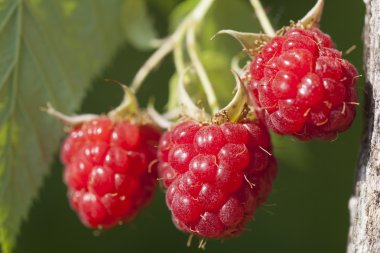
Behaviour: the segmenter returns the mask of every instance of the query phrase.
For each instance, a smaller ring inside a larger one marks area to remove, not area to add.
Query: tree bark
[[[364,0],[366,7],[365,25],[364,34],[364,66],[366,74],[366,85],[365,118],[365,124],[362,145],[358,165],[357,177],[356,179],[354,193],[349,202],[349,206],[351,217],[351,224],[349,232],[347,253],[380,253],[380,0]]]

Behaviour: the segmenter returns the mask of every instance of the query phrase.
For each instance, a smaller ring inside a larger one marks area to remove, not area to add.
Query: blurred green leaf
[[[169,22],[170,30],[173,31],[176,29],[176,28],[190,11],[196,6],[199,1],[200,0],[187,0],[177,5],[170,15],[169,18]]]
[[[211,39],[220,29],[231,29],[253,31],[259,29],[259,24],[257,20],[252,17],[253,12],[250,6],[245,2],[240,0],[234,1],[220,0],[215,3],[207,14],[204,21],[199,28],[198,45],[199,54],[216,92],[219,102],[222,106],[227,104],[233,98],[233,91],[235,87],[235,82],[231,70],[231,59],[241,51],[240,44],[227,36],[218,36],[211,40]],[[171,30],[174,30],[185,16],[191,11],[198,2],[197,0],[188,0],[177,6],[170,17],[170,24]],[[198,96],[194,96],[195,100],[199,100],[206,101],[200,83],[196,80],[192,85],[193,94],[198,94]],[[171,109],[176,105],[176,92],[175,83],[171,82],[170,87],[168,108]],[[183,53],[186,57],[186,52]]]
[[[126,36],[129,42],[135,47],[142,50],[151,49],[154,45],[155,41],[157,38],[157,34],[155,30],[151,19],[146,8],[146,4],[144,0],[126,0],[123,6],[122,20],[124,25],[125,31]]]
[[[62,133],[62,127],[57,120],[41,112],[40,107],[49,101],[62,112],[71,113],[78,108],[90,82],[109,61],[123,40],[119,14],[123,0],[58,0],[54,1],[44,0],[26,0],[22,1],[6,0],[0,3],[0,152],[0,236],[3,252],[7,253],[12,251],[22,220],[26,218],[28,210],[40,187],[51,163]]]

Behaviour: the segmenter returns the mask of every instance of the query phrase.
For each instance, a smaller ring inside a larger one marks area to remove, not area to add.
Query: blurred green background
[[[362,120],[361,105],[353,127],[334,142],[319,142],[301,143],[288,138],[275,138],[275,151],[279,159],[279,174],[270,199],[257,213],[254,221],[250,222],[247,231],[241,237],[223,242],[209,241],[206,248],[207,252],[267,252],[309,252],[345,252],[349,217],[347,206],[349,197],[352,191],[359,146]],[[40,195],[31,210],[28,221],[24,222],[15,252],[19,253],[64,252],[93,252],[197,252],[196,243],[190,248],[186,247],[187,236],[176,230],[172,224],[169,213],[164,203],[164,195],[162,189],[158,190],[151,207],[147,209],[131,224],[98,234],[82,226],[75,214],[68,206],[64,185],[62,181],[62,167],[57,157]],[[364,16],[364,4],[357,0],[327,0],[321,26],[324,31],[330,34],[340,50],[345,51],[353,45],[358,47],[346,57],[355,64],[362,74],[362,31]],[[82,106],[82,112],[104,112],[117,105],[123,95],[118,88],[104,83],[103,78],[110,78],[128,83],[150,53],[138,51],[131,46],[126,45],[118,51],[116,58],[103,72],[99,74]],[[285,0],[262,0],[276,27],[288,24],[289,20],[296,20],[304,15],[316,1]],[[160,109],[166,102],[168,82],[174,70],[170,56],[154,74],[149,77],[139,95],[143,104],[153,95],[157,97],[157,105]],[[148,7],[157,28],[162,36],[167,34],[168,16],[180,1],[173,0],[161,1],[149,0]],[[254,23],[253,27],[248,23],[223,24],[227,28],[257,32],[257,21],[252,14],[245,19]],[[235,53],[239,52],[239,45],[230,38],[218,38],[216,43],[234,46]],[[217,0],[215,5],[223,9],[228,0]],[[360,78],[358,91],[362,98],[364,78]],[[225,10],[231,15],[227,20],[233,20],[238,13],[233,10]],[[241,1],[249,11],[250,6],[248,1]]]

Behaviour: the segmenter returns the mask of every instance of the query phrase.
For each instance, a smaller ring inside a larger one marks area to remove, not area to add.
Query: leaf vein
[[[63,61],[57,56],[59,55],[52,53],[51,56],[55,58],[56,63],[55,65],[61,74],[64,80],[68,85],[71,93],[74,97],[75,93],[73,83],[69,80],[66,69],[64,69],[63,64],[59,64]],[[54,47],[50,37],[49,38],[49,33],[41,33],[44,37],[44,41],[51,52],[55,52],[58,50],[54,50]],[[31,7],[26,4],[26,9],[30,15],[35,21],[35,22],[40,25],[37,27],[43,27],[43,26],[34,13],[31,9]]]
[[[2,21],[0,25],[0,33],[1,33],[7,24],[9,22],[10,18],[15,11],[16,11],[18,3],[15,0],[14,4],[15,3],[8,12],[7,14]]]

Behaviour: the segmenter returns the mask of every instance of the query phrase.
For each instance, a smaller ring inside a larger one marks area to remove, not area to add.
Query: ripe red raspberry
[[[167,187],[166,198],[167,206],[171,210],[173,222],[179,230],[206,238],[226,238],[239,235],[243,230],[245,225],[252,217],[257,207],[265,201],[271,189],[272,182],[277,172],[276,161],[270,154],[271,150],[270,137],[265,127],[255,122],[247,123],[224,123],[220,125],[202,125],[193,121],[184,121],[162,136],[159,147],[159,176]]]
[[[156,158],[156,148],[161,134],[153,125],[139,125],[127,120],[114,123],[110,118],[103,116],[80,125],[71,130],[63,145],[61,152],[61,159],[65,166],[64,180],[68,188],[68,196],[72,207],[78,214],[81,220],[86,226],[94,228],[109,228],[118,223],[125,223],[132,219],[142,207],[148,204],[152,196],[156,180],[156,170],[148,171],[150,163]]]
[[[334,48],[330,37],[316,28],[306,29],[292,28],[282,36],[276,36],[264,46],[259,54],[254,57],[250,66],[251,81],[248,88],[250,92],[251,98],[256,106],[258,116],[265,120],[269,128],[281,135],[290,134],[298,138],[305,140],[313,138],[324,139],[333,139],[337,133],[347,130],[350,126],[355,116],[355,105],[357,101],[357,94],[355,88],[356,80],[358,73],[354,66],[342,58],[341,53]]]

